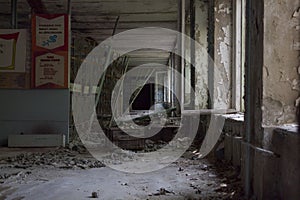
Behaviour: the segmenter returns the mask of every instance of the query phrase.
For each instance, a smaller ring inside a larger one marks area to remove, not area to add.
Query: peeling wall
[[[299,96],[300,86],[299,76],[300,70],[299,42],[300,28],[300,18],[299,14],[300,6],[300,2],[293,0],[282,0],[278,1],[265,1],[264,8],[265,8],[264,19],[264,49],[263,88],[263,125],[278,125],[288,123],[296,122],[295,116],[296,108],[295,109],[296,100]]]
[[[191,69],[190,65],[191,57],[191,49],[190,40],[188,39],[184,41],[185,49],[185,57],[187,61],[189,61],[190,62],[185,62],[185,79],[187,80],[191,80]],[[184,103],[186,104],[190,104],[191,100],[191,82],[187,82],[189,83],[185,83],[184,88]],[[190,37],[191,37],[190,34],[191,27],[190,18],[190,14],[186,16],[185,27],[185,34]]]
[[[231,107],[231,94],[230,90],[231,86],[231,77],[232,53],[232,2],[227,0],[216,0],[215,3],[215,40],[214,38],[215,44],[215,58],[214,58],[216,65],[217,69],[214,70],[214,108],[218,108],[225,109]]]
[[[196,0],[195,3],[195,40],[200,44],[203,49],[202,50],[198,49],[195,50],[195,60],[196,64],[195,77],[195,97],[196,95],[195,104],[195,109],[200,109],[207,108],[208,100],[208,61],[206,51],[207,53],[208,44],[207,40],[208,20],[208,5],[202,0]]]

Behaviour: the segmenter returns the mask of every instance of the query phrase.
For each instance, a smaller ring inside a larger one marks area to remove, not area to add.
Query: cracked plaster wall
[[[232,2],[227,0],[216,0],[215,3],[215,57],[215,61],[217,69],[214,70],[214,108],[226,109],[231,107],[231,91],[230,93],[231,85],[231,71],[230,73],[232,62]]]
[[[195,97],[196,95],[195,103],[195,107],[196,109],[200,109],[207,108],[208,98],[208,65],[207,52],[208,44],[207,40],[208,24],[208,7],[207,3],[202,0],[196,0],[195,3],[195,40],[201,45],[202,49],[195,49],[195,59],[196,63],[195,78]]]
[[[264,26],[264,52],[263,83],[263,124],[268,126],[271,125],[278,125],[288,123],[296,122],[295,115],[296,110],[295,106],[297,97],[299,103],[300,80],[299,82],[300,66],[299,62],[300,60],[299,52],[300,48],[299,42],[300,28],[300,2],[293,0],[280,0],[276,1],[265,1]]]
[[[191,71],[190,65],[191,59],[191,50],[190,41],[189,39],[184,41],[185,49],[185,57],[188,62],[185,62],[185,79],[190,80],[191,76],[190,70]],[[191,92],[191,87],[190,82],[186,83],[185,82],[184,91],[185,89],[184,96],[184,102],[185,104],[189,104],[191,99],[191,95],[190,90]],[[190,37],[190,29],[191,31],[190,24],[190,13],[187,17],[186,15],[185,28],[185,34]],[[197,95],[196,92],[195,90],[195,95]],[[190,72],[187,72],[188,71]]]

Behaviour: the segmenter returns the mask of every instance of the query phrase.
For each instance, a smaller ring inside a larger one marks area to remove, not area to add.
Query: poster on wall
[[[25,72],[26,60],[26,30],[24,29],[0,29],[0,73],[3,72]]]
[[[32,18],[32,55],[33,59],[32,78],[32,88],[47,88],[51,89],[58,88],[68,88],[69,78],[68,74],[69,64],[69,44],[68,31],[69,20],[68,15],[64,14],[35,14]]]
[[[64,55],[60,53],[55,54],[53,53],[45,53],[47,54],[35,55],[35,86],[38,87],[42,87],[44,86],[48,88],[64,88],[65,86],[65,74],[65,66],[67,63],[67,59],[68,59],[67,55]]]

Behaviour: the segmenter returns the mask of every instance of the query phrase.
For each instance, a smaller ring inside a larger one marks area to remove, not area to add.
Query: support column
[[[183,77],[182,79],[183,74],[182,71],[184,60],[182,57],[178,56],[176,56],[175,67],[177,71],[177,72],[181,74],[180,77],[176,76],[175,77],[175,89],[177,98],[175,102],[176,102],[176,115],[179,116],[180,116],[181,112],[184,108],[183,102],[184,104],[183,97],[183,90],[182,86],[183,82],[182,83]],[[183,33],[184,33],[185,13],[185,0],[178,0],[178,32]],[[184,55],[184,45],[182,36],[179,34],[177,37],[177,50],[180,55]]]
[[[246,110],[245,112],[246,136],[245,140],[246,144],[245,173],[245,191],[246,197],[250,197],[253,191],[252,185],[253,181],[253,150],[250,145],[258,146],[261,140],[262,134],[262,125],[261,127],[262,119],[262,98],[263,82],[262,78],[263,60],[264,24],[263,25],[264,9],[264,1],[248,0],[246,3],[246,64],[245,68],[246,70],[245,90],[246,92],[245,99]]]
[[[214,8],[215,3],[214,0],[210,0],[208,3],[208,56],[213,59],[208,59],[208,92],[209,90],[208,99],[208,108],[213,108],[214,103],[213,99],[214,95],[214,65],[213,61],[215,48],[214,47],[215,44],[214,43],[215,38],[214,35],[215,30],[214,21],[215,21]]]
[[[195,91],[195,52],[195,0],[190,0],[190,39],[191,37],[190,46],[190,52],[191,62],[190,66],[191,74],[191,85],[192,91]],[[195,109],[195,96],[194,92],[191,92],[190,95],[190,107],[192,110]]]

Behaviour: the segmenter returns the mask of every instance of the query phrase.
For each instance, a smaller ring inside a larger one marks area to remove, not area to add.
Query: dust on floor
[[[39,199],[51,200],[56,199],[70,200],[77,199],[88,199],[92,198],[105,200],[116,199],[130,200],[137,199],[147,199],[151,200],[158,199],[221,199],[242,199],[241,182],[239,178],[239,171],[223,161],[219,160],[197,159],[190,150],[178,160],[167,167],[160,170],[149,173],[141,174],[133,174],[120,172],[106,167],[100,162],[96,160],[87,152],[78,150],[63,149],[48,149],[43,152],[33,152],[27,149],[25,154],[23,148],[18,151],[14,150],[13,153],[8,149],[6,149],[8,157],[1,153],[0,164],[0,200],[5,199],[11,200],[24,199],[32,200]]]

